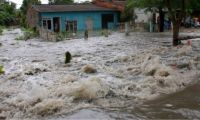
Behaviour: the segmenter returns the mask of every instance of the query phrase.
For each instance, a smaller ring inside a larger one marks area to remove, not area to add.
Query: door
[[[60,18],[58,17],[54,17],[53,20],[54,32],[60,32]]]
[[[114,15],[112,14],[102,14],[102,29],[108,29],[108,23],[110,22],[114,22]]]

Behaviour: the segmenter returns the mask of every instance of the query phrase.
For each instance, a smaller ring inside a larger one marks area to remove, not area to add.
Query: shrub
[[[59,32],[56,37],[56,41],[62,41],[66,38],[69,37],[69,33],[67,32]]]
[[[24,33],[24,35],[17,37],[16,40],[27,40],[38,36],[37,30],[36,32],[34,29],[28,28],[22,28],[22,30]]]
[[[1,64],[0,67],[0,75],[5,73],[4,68]]]
[[[2,35],[3,29],[2,25],[1,27],[0,25],[0,35]]]
[[[105,29],[103,30],[102,30],[101,34],[106,37],[108,37],[109,33],[109,31]]]

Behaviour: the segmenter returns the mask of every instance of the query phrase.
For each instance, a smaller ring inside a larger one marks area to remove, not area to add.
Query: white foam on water
[[[45,100],[37,104],[33,107],[30,109],[29,108],[29,112],[33,113],[34,114],[45,116],[46,115],[50,115],[54,113],[59,111],[60,110],[61,110],[64,105],[64,100],[60,99],[45,99]]]
[[[45,116],[53,116],[57,114],[64,115],[83,108],[98,107],[112,108],[117,107],[125,107],[130,99],[133,106],[137,103],[156,98],[162,95],[169,94],[179,91],[196,82],[196,77],[200,75],[198,67],[199,63],[192,57],[198,54],[191,50],[191,46],[184,46],[180,48],[174,48],[160,47],[159,41],[167,39],[165,38],[159,38],[156,44],[152,44],[151,40],[145,38],[145,35],[140,35],[136,33],[133,36],[127,37],[120,33],[114,33],[107,38],[101,37],[93,37],[86,41],[82,39],[78,39],[67,41],[62,41],[57,43],[45,42],[41,42],[37,39],[33,39],[25,42],[20,40],[17,44],[9,45],[16,42],[13,38],[17,37],[11,32],[4,32],[4,34],[0,41],[4,45],[0,48],[1,58],[8,58],[8,60],[0,59],[6,69],[6,73],[0,80],[0,105],[6,106],[7,110],[2,110],[0,116],[3,115],[8,119],[20,119],[31,118],[36,119],[39,115],[42,119],[48,118]],[[67,65],[64,64],[64,53],[67,51],[71,51],[73,57],[71,63]],[[96,70],[94,74],[86,74],[83,70],[83,65],[94,65],[91,68]],[[183,62],[189,65],[189,67],[184,67],[181,62]],[[177,65],[179,62],[183,68],[178,68]],[[14,30],[13,33],[19,33],[19,30]],[[6,39],[8,35],[10,39]],[[170,66],[171,64],[176,66]]]
[[[108,92],[108,90],[109,90],[107,85],[103,83],[103,81],[101,79],[97,78],[91,78],[87,80],[82,80],[71,83],[67,84],[69,85],[60,86],[56,92],[56,94],[64,96],[63,95],[74,97],[72,98],[76,99],[92,99],[96,98],[105,97]]]

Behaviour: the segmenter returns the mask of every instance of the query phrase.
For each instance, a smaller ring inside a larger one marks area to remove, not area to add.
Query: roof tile
[[[64,12],[71,11],[69,12],[74,11],[74,12],[77,11],[119,11],[115,9],[106,8],[94,5],[95,4],[78,4],[62,5],[53,5],[43,4],[41,5],[33,5],[33,8],[39,12]]]

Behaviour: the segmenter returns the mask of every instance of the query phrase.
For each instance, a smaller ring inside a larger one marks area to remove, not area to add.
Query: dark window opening
[[[69,32],[76,33],[77,31],[77,21],[75,20],[73,21],[66,21],[66,31]]]
[[[47,25],[49,30],[51,30],[51,20],[47,20]]]
[[[45,19],[44,21],[43,19],[43,28],[47,29],[46,28],[47,24]]]
[[[43,18],[42,21],[42,25],[44,29],[46,29],[51,30],[52,28],[52,20],[49,18]]]
[[[114,15],[112,14],[102,14],[102,28],[104,29],[108,29],[108,23],[114,22]]]
[[[60,18],[58,17],[54,17],[53,20],[54,32],[60,32]]]

